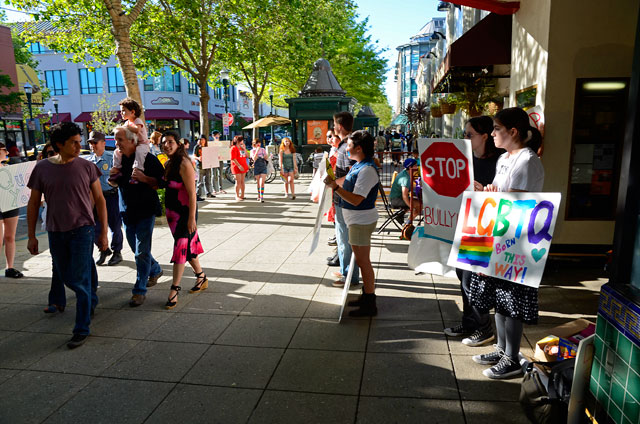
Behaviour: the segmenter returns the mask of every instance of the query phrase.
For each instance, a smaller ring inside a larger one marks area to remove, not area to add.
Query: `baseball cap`
[[[89,135],[88,142],[91,143],[97,142],[103,140],[105,140],[105,136],[103,133],[96,131],[91,131]]]
[[[414,166],[418,164],[417,163],[416,159],[412,158],[407,158],[403,163],[403,167],[406,169]]]

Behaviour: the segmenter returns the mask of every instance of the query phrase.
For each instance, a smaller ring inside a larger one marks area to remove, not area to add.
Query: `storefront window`
[[[99,67],[95,71],[91,71],[88,69],[79,69],[79,78],[80,82],[81,94],[99,94],[103,92],[102,75],[102,71]]]
[[[617,185],[620,169],[620,154],[624,136],[626,108],[628,93],[628,79],[577,79],[572,142],[572,153],[566,219],[614,220],[617,195]]]
[[[179,92],[181,91],[180,74],[178,73],[173,74],[171,69],[169,66],[165,66],[163,70],[161,75],[155,77],[151,76],[145,78],[144,83],[144,91],[164,91]]]
[[[69,95],[68,88],[67,77],[66,70],[52,70],[50,71],[45,71],[45,78],[47,87],[52,95]]]
[[[178,130],[179,132],[179,125],[178,120],[156,120],[155,123],[155,130],[162,132],[163,132],[167,130]]]
[[[122,74],[118,68],[114,67],[107,67],[108,75],[108,88],[110,93],[119,92],[125,92],[125,88],[123,79]]]

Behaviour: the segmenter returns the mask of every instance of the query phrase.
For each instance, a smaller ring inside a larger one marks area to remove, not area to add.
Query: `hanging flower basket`
[[[431,109],[431,116],[435,118],[439,118],[443,116],[443,114],[442,110],[440,106],[433,106],[432,104]]]
[[[487,113],[492,116],[494,115],[503,108],[503,104],[494,101],[490,101],[487,105]]]
[[[483,112],[483,108],[481,105],[477,104],[471,104],[473,105],[469,105],[468,112],[470,117],[476,117],[481,116]]]
[[[456,105],[455,103],[441,102],[440,107],[442,114],[454,114],[456,110]]]

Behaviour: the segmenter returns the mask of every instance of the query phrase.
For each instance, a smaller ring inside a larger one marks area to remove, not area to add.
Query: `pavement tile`
[[[309,278],[308,283],[283,283],[276,279],[275,281],[264,284],[258,293],[260,295],[280,295],[313,296],[316,292],[318,288],[318,283],[323,279],[320,277]]]
[[[367,353],[361,394],[367,396],[412,397],[439,399],[458,399],[456,384],[449,355],[421,354],[400,354],[378,353]]]
[[[356,395],[359,391],[364,353],[358,352],[342,352],[309,350],[287,349],[268,387],[269,389],[334,394]]]
[[[288,392],[266,390],[261,400],[248,423],[254,424],[271,423],[316,423],[349,424],[354,422],[357,405],[357,396],[351,396],[308,393]]]
[[[228,345],[283,348],[287,347],[300,321],[300,318],[270,317],[239,316],[235,318],[220,337],[216,340],[216,344]]]
[[[452,355],[453,364],[459,388],[460,395],[463,400],[477,400],[490,401],[494,400],[509,401],[517,401],[520,393],[520,386],[522,379],[519,377],[507,380],[491,380],[483,375],[481,372],[490,366],[477,364],[468,356]],[[485,349],[476,353],[483,353],[491,349]]]
[[[346,319],[339,323],[335,319],[331,320],[310,318],[304,318],[300,323],[290,344],[290,348],[328,350],[341,351],[364,351],[366,346],[369,329],[369,320],[354,320]]]
[[[240,313],[246,305],[252,301],[253,296],[239,293],[209,293],[205,292],[200,294],[184,308],[184,312],[190,313],[211,314],[227,314],[236,315]]]
[[[247,281],[243,279],[231,278],[222,276],[214,282],[210,282],[208,293],[227,293],[248,294],[252,295],[258,293],[265,283],[264,281]]]
[[[389,320],[407,320],[430,321],[435,321],[441,319],[440,311],[438,307],[438,301],[433,299],[417,298],[395,297],[377,296],[377,302],[378,314],[376,319]]]
[[[118,339],[98,337],[90,337],[80,349],[69,350],[65,345],[60,346],[50,353],[29,367],[32,370],[93,375],[98,376],[108,367],[115,363],[135,346],[140,342],[136,340]]]
[[[502,424],[520,424],[529,422],[523,412],[519,402],[491,401],[486,402],[470,401],[462,401],[464,413],[468,423],[481,424],[494,424],[499,421]]]
[[[75,317],[76,313],[74,300],[72,304],[67,306],[63,313],[45,314],[43,312],[41,319],[29,325],[23,329],[23,331],[44,333],[63,334],[71,334],[75,324]],[[115,310],[102,309],[98,309],[91,323],[95,322],[96,317],[100,316],[103,319],[113,313]],[[40,307],[41,311],[45,307]]]
[[[174,384],[159,382],[126,380],[106,378],[97,378],[54,413],[45,423],[49,424],[58,423],[66,424],[71,423],[100,423],[111,424],[115,422],[122,423],[141,423],[149,416],[173,388]]]
[[[1,386],[4,382],[9,380],[20,371],[19,370],[7,369],[0,369],[0,384]]]
[[[98,291],[98,295],[99,301],[97,309],[121,309],[126,306],[131,297],[131,288],[111,287],[106,287],[102,286]]]
[[[146,338],[150,340],[179,342],[212,344],[225,330],[233,320],[233,316],[222,315],[210,316],[207,314],[188,314],[174,314]]]
[[[453,424],[457,423],[464,424],[465,420],[459,400],[444,400],[376,397],[368,397],[362,396],[358,405],[358,413],[356,423],[367,424],[397,424],[426,422],[431,423]],[[466,422],[472,423],[475,421],[467,421]]]
[[[2,367],[6,368],[25,369],[52,351],[66,343],[71,338],[71,332],[67,335],[62,335],[44,334],[25,332],[16,332],[0,341],[1,363]]]
[[[399,321],[373,320],[371,326],[367,349],[368,352],[411,353],[429,353],[442,354],[448,352],[447,340],[442,331],[442,323],[439,321]]]
[[[183,383],[250,388],[265,388],[283,353],[283,349],[213,345],[198,361],[183,379]]]
[[[246,423],[250,415],[262,394],[262,390],[201,386],[178,384],[145,422],[150,424],[175,422],[178,416],[192,424],[209,424],[218,423],[223,424]]]
[[[11,331],[0,330],[0,340],[9,336],[13,334],[15,332]]]
[[[265,316],[282,317],[302,317],[304,314],[311,300],[311,296],[295,295],[287,296],[286,295],[256,295],[252,301],[241,311],[243,315]]]
[[[314,318],[333,319],[337,321],[340,310],[342,300],[342,296],[336,294],[327,296],[315,294],[304,316],[306,318]]]
[[[117,337],[137,339],[144,339],[172,315],[162,311],[156,311],[139,310],[146,307],[144,306],[137,307],[138,311],[131,308],[115,311],[111,314],[96,314],[95,319],[92,323],[91,330],[92,334],[107,337]]]
[[[0,422],[7,423],[38,423],[43,421],[51,414],[91,382],[93,377],[78,375],[29,371],[22,371],[5,384],[0,385]]]
[[[152,341],[142,341],[134,347],[111,366],[103,372],[103,376],[141,380],[168,381],[178,382],[189,370],[208,348],[206,344],[179,343]]]
[[[44,317],[42,310],[42,308],[27,304],[12,304],[0,309],[0,330],[20,330],[37,321]]]

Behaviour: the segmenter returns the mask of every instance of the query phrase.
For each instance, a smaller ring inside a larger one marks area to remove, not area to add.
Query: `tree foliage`
[[[15,85],[11,80],[10,76],[5,74],[0,74],[0,111],[4,114],[13,113],[17,111],[20,106],[22,101],[21,94],[16,91],[10,91]]]
[[[117,106],[109,101],[109,99],[106,94],[102,94],[98,98],[97,104],[94,106],[94,110],[91,115],[91,120],[93,125],[93,129],[104,134],[110,134],[117,124],[114,120],[118,115]]]

